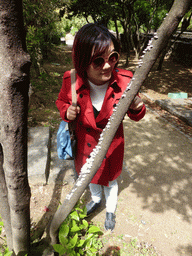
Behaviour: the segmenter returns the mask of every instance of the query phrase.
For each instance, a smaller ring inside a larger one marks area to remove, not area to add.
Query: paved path
[[[124,233],[128,237],[137,237],[155,246],[161,252],[163,256],[192,255],[191,245],[192,241],[192,178],[191,174],[192,170],[192,141],[179,132],[170,124],[149,110],[146,116],[140,123],[135,123],[127,119],[125,121],[126,146],[124,162],[124,167],[125,171],[119,181],[120,187],[119,202],[117,212],[117,219],[124,219],[123,225]],[[122,231],[121,223],[118,222],[119,228]],[[190,249],[190,254],[185,253]]]
[[[171,114],[176,116],[186,123],[190,126],[192,126],[192,98],[189,98],[185,99],[167,99],[155,100],[156,103],[164,109],[171,113]],[[149,98],[149,96],[147,94],[143,93],[143,95],[144,95],[151,100],[154,101],[153,99]]]

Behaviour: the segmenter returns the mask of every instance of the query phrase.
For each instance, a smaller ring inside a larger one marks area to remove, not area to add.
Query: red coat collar
[[[88,82],[84,80],[77,74],[76,87],[76,89],[77,91],[81,89],[82,86],[84,86],[88,88],[89,88],[88,83]],[[111,77],[109,86],[113,85],[115,82],[119,88],[120,87],[118,82],[119,80],[117,73],[118,72],[114,69],[112,73],[112,77]]]

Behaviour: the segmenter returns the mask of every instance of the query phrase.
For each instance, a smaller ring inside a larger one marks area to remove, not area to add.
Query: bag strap
[[[72,106],[78,107],[77,106],[77,96],[75,87],[76,81],[76,73],[75,69],[71,69],[71,83],[72,99]],[[75,132],[76,122],[75,120],[72,122],[68,123],[69,130],[72,141],[75,137]]]
[[[76,81],[76,73],[75,69],[71,69],[71,83],[72,97],[72,106],[75,106],[76,108],[77,104],[77,96],[75,87]]]

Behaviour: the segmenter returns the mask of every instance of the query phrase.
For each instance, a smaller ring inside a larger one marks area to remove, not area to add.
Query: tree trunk
[[[120,123],[123,119],[133,99],[140,89],[141,86],[162,50],[166,45],[170,36],[178,25],[181,19],[187,10],[192,0],[175,0],[173,5],[168,15],[158,30],[156,35],[149,43],[145,51],[145,55],[140,61],[139,67],[137,69],[132,80],[123,94],[119,102],[101,135],[98,144],[91,154],[91,156],[82,168],[79,176],[74,187],[71,192],[67,196],[62,205],[58,210],[53,218],[50,228],[50,234],[53,245],[57,242],[57,237],[58,229],[62,223],[71,211],[74,206],[97,171],[101,164],[106,154]]]
[[[188,26],[190,25],[190,21],[192,14],[192,13],[191,13],[188,19],[184,19],[183,23],[182,24],[181,31],[177,36],[173,42],[172,43],[170,39],[168,45],[165,49],[164,49],[161,55],[157,69],[157,71],[161,71],[162,69],[163,64],[165,56],[168,55],[169,57],[172,53],[176,42],[182,34],[183,32],[187,30]]]
[[[10,215],[10,210],[8,200],[8,196],[7,189],[6,185],[4,172],[3,167],[3,153],[1,143],[0,145],[0,202],[1,216],[4,222],[4,226],[6,231],[7,243],[8,247],[10,251],[13,249],[12,242],[12,233]]]
[[[130,54],[130,48],[129,37],[128,26],[125,24],[127,23],[121,22],[122,25],[124,30],[123,39],[123,41],[124,49],[123,49],[126,53],[126,64],[124,65],[128,66]]]
[[[168,42],[168,43],[167,47],[164,48],[161,54],[158,65],[157,70],[157,71],[161,71],[162,69],[163,64],[164,60],[165,57],[167,53],[171,46],[171,42]]]
[[[135,24],[136,30],[134,35],[131,30],[130,28],[130,41],[133,49],[135,53],[135,59],[139,59],[140,51],[141,53],[140,38],[140,34],[138,25],[136,20],[134,16],[133,14],[133,20]]]
[[[13,250],[16,255],[24,255],[29,252],[30,242],[30,210],[29,206],[30,200],[30,191],[27,174],[27,124],[28,102],[29,77],[30,63],[29,55],[26,53],[25,34],[23,23],[22,8],[22,0],[0,0],[0,89],[0,103],[1,107],[0,112],[0,142],[2,146],[3,164],[3,169],[1,165],[1,175],[4,169],[4,175],[1,176],[5,178],[6,189],[4,186],[4,193],[8,195],[9,210],[7,208],[8,215],[3,218],[4,223],[9,222],[11,226],[11,232],[6,229],[7,239],[13,240],[8,242],[9,246],[13,246]],[[12,239],[10,239],[11,233],[12,235]]]
[[[120,40],[118,27],[117,22],[117,20],[115,16],[113,20],[114,21],[116,33],[117,40]]]

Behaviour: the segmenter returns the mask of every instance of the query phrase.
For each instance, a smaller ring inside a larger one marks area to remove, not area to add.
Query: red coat
[[[103,102],[102,109],[95,120],[90,94],[89,87],[77,74],[76,88],[77,94],[77,103],[80,107],[80,113],[77,117],[76,133],[77,141],[77,153],[75,161],[75,166],[77,173],[79,173],[87,158],[97,144],[102,130],[106,125],[108,120],[112,114],[113,110],[132,77],[132,72],[120,69],[113,70],[114,71]],[[115,180],[120,174],[122,169],[124,152],[124,145],[123,124],[121,123],[111,144],[103,162],[92,180],[92,183],[99,184],[107,186],[109,181]],[[64,74],[62,87],[57,100],[56,104],[60,112],[60,115],[63,120],[69,122],[66,119],[66,111],[72,102],[71,97],[71,86],[70,71],[68,71]],[[146,109],[144,104],[143,107],[139,113],[134,113],[128,110],[127,114],[132,120],[139,121],[145,115]]]

